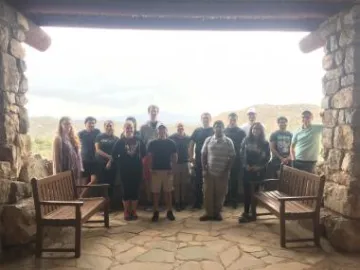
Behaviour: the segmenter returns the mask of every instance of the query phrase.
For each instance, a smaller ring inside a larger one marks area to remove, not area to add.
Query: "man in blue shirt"
[[[316,124],[312,124],[313,116],[310,111],[304,111],[302,114],[302,120],[303,124],[301,128],[295,133],[292,140],[291,149],[291,155],[293,162],[293,166],[298,169],[306,171],[312,173],[318,158],[320,149],[320,136],[323,130],[323,125]]]

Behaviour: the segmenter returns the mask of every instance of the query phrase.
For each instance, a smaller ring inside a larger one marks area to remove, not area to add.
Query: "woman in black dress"
[[[138,217],[136,212],[138,201],[139,189],[142,178],[142,159],[146,153],[146,149],[144,144],[134,133],[134,125],[132,121],[127,121],[124,125],[124,136],[115,144],[112,155],[114,160],[118,165],[120,169],[120,175],[122,183],[123,191],[124,219],[127,220],[136,220]]]

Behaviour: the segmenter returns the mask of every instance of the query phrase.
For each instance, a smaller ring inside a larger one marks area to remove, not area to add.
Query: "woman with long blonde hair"
[[[82,164],[80,152],[80,143],[78,138],[74,130],[70,117],[64,116],[59,121],[59,123],[56,137],[55,137],[53,145],[53,164],[54,174],[70,170],[72,170],[77,184],[79,185],[83,184],[81,182]]]
[[[120,173],[122,184],[124,212],[124,220],[136,220],[138,217],[136,213],[138,201],[140,184],[142,180],[142,173],[143,169],[142,160],[146,153],[146,147],[140,138],[135,135],[134,125],[132,121],[127,121],[124,125],[124,136],[115,144],[112,155],[114,160],[118,165],[120,169]]]

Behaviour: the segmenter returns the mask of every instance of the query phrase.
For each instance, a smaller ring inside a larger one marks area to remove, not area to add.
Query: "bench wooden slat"
[[[257,203],[261,204],[271,213],[280,218],[280,224],[281,238],[280,243],[282,247],[285,247],[286,240],[285,235],[285,220],[312,219],[314,224],[314,241],[316,245],[319,245],[320,237],[319,233],[320,209],[323,193],[325,181],[325,177],[316,175],[287,166],[283,165],[281,167],[279,179],[278,190],[268,191],[260,191],[253,194],[252,206],[255,210],[252,211],[256,218],[256,207]]]
[[[74,220],[76,219],[75,214],[75,207],[71,206],[62,206],[44,216],[44,220],[55,220],[59,222],[63,221],[64,220]],[[89,214],[92,214],[95,210],[100,208],[104,203],[104,199],[102,198],[97,198],[97,200],[86,200],[81,208],[81,212],[82,216],[81,217],[82,221],[87,221]]]
[[[266,203],[270,205],[274,210],[279,212],[280,210],[280,202],[277,198],[284,196],[284,197],[287,195],[277,191],[270,191],[268,192],[260,192],[260,193],[256,195],[256,198],[264,203]],[[304,205],[299,202],[287,202],[285,205],[285,213],[313,213],[315,209],[311,209],[310,207]]]
[[[81,251],[81,225],[86,222],[97,212],[103,207],[104,213],[104,225],[109,228],[109,200],[106,191],[104,197],[93,198],[84,200],[79,200],[74,177],[72,171],[67,171],[41,179],[32,179],[31,182],[33,191],[37,225],[36,244],[36,256],[40,257],[42,252],[51,250],[42,248],[43,240],[43,226],[71,226],[75,227],[75,249],[71,249],[75,251],[75,257],[80,257]],[[54,249],[57,251],[62,252],[70,249]],[[103,188],[108,188],[108,185],[102,185]]]

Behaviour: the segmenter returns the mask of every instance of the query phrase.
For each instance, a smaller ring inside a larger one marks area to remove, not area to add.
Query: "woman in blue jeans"
[[[250,222],[256,219],[250,215],[251,195],[251,181],[259,181],[264,180],[266,172],[266,167],[270,159],[270,149],[269,142],[265,139],[265,135],[263,126],[258,121],[251,126],[248,136],[243,140],[240,151],[240,157],[242,161],[244,168],[243,185],[244,189],[244,211],[239,220],[240,223]],[[258,185],[255,185],[255,191],[257,191],[259,187]]]

